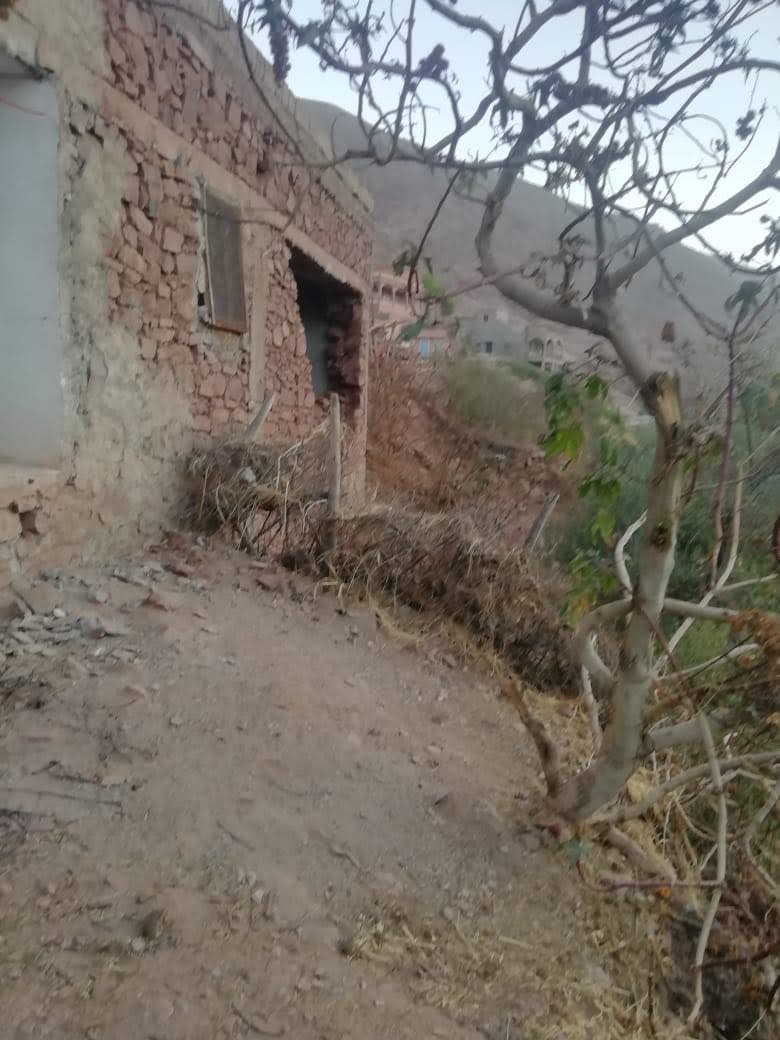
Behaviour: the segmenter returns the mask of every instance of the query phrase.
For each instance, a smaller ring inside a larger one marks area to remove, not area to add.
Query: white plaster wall
[[[60,459],[63,418],[61,383],[62,354],[58,301],[58,100],[53,82],[18,75],[0,76],[0,219],[0,461],[55,467]]]

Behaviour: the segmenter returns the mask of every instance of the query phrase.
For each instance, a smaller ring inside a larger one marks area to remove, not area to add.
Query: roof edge
[[[333,152],[321,128],[313,124],[289,88],[276,82],[271,65],[263,56],[252,39],[245,35],[243,48],[237,32],[235,20],[226,9],[222,0],[181,0],[177,7],[159,8],[155,11],[183,34],[206,64],[212,68],[217,60],[221,60],[224,71],[229,71],[238,84],[255,95],[256,100],[265,103],[295,139],[305,158],[313,163],[327,162],[333,158]],[[322,180],[342,203],[347,202],[351,209],[358,204],[368,217],[373,213],[373,197],[349,170],[339,166],[322,170]],[[224,31],[213,27],[224,26]]]

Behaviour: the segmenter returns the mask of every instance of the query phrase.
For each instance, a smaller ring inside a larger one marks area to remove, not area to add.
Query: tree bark
[[[630,618],[622,640],[619,669],[615,678],[612,718],[605,730],[601,749],[589,767],[566,782],[555,800],[556,809],[572,821],[585,819],[618,795],[635,769],[642,747],[644,713],[653,678],[653,646],[669,580],[673,569],[682,484],[681,419],[677,379],[666,374],[655,374],[642,384],[642,396],[656,422],[656,449],[648,492],[647,519],[643,529],[638,582],[634,593]]]

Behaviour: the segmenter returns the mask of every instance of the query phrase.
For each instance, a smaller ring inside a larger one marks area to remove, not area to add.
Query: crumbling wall
[[[266,432],[269,439],[282,440],[305,436],[324,415],[323,404],[316,401],[312,385],[310,364],[306,355],[306,342],[304,328],[297,302],[297,287],[290,265],[290,248],[281,240],[275,243],[268,257],[268,285],[265,336],[265,368],[267,375],[267,389],[276,393],[276,399],[268,420]]]
[[[78,0],[78,19],[69,0],[58,13],[32,0],[24,24],[16,14],[0,26],[0,44],[33,66],[38,61],[53,72],[59,92],[61,225],[60,238],[62,373],[65,433],[60,467],[46,472],[0,471],[0,591],[20,569],[131,546],[174,518],[182,497],[183,460],[198,441],[245,425],[269,388],[278,392],[267,435],[288,438],[303,436],[327,415],[327,403],[314,397],[287,238],[349,287],[356,302],[354,316],[333,339],[349,426],[344,485],[358,495],[362,487],[365,455],[366,323],[359,301],[370,261],[371,233],[366,210],[347,206],[338,186],[313,172],[288,165],[295,147],[273,136],[274,119],[254,95],[236,87],[209,48],[131,1]],[[240,335],[216,329],[204,322],[198,303],[204,277],[202,187],[205,183],[241,208],[248,332]],[[75,25],[83,35],[76,41],[68,35]]]

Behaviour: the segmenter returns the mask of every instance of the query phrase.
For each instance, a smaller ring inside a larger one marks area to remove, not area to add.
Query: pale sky
[[[438,41],[444,44],[451,69],[456,75],[466,111],[485,93],[487,50],[483,35],[462,30],[449,24],[419,0],[415,36],[415,58],[425,57]],[[307,48],[291,49],[292,68],[287,84],[296,95],[330,102],[351,112],[356,112],[356,95],[344,74],[321,71],[317,58]],[[780,76],[771,80],[764,73],[752,105],[757,108],[771,85],[775,89],[760,131],[751,151],[723,184],[723,194],[730,194],[757,172],[773,152],[780,130]],[[723,78],[702,96],[697,110],[717,118],[733,133],[737,120],[748,109],[749,89],[739,72]],[[758,212],[723,221],[711,235],[719,248],[740,254],[763,237]],[[751,22],[751,52],[776,59],[780,44],[780,6],[774,5]],[[582,25],[581,10],[538,36],[533,46],[533,60],[542,66],[562,55],[563,24],[570,24],[569,43],[576,39]],[[459,0],[458,11],[488,16],[494,25],[506,24],[511,34],[523,2],[517,0]],[[321,0],[292,0],[292,14],[301,24],[322,17]],[[467,146],[485,155],[491,147],[491,133],[487,120],[469,136]],[[678,134],[669,155],[683,165],[698,154],[682,134]],[[429,141],[450,129],[445,109],[428,113]],[[682,194],[687,205],[694,206],[707,189],[703,181],[691,175]],[[397,96],[397,84],[380,82],[374,86],[378,96],[390,105]],[[718,135],[718,129],[705,118],[696,124],[698,136],[708,142]],[[375,0],[373,10],[391,12],[392,0]],[[256,42],[267,55],[267,42],[261,37]],[[778,212],[776,200],[769,209],[759,212]],[[406,11],[409,3],[400,3],[395,10]]]

